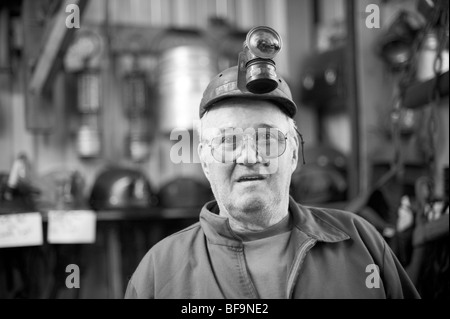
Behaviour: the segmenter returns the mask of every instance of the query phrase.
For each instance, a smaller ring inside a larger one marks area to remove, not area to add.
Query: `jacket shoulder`
[[[307,207],[315,218],[327,223],[345,232],[351,237],[365,235],[370,235],[376,237],[376,239],[381,239],[382,237],[372,224],[360,216],[354,213],[337,209],[327,208]]]
[[[151,247],[144,256],[139,264],[138,268],[146,268],[151,264],[153,268],[159,265],[165,265],[179,262],[189,255],[189,249],[194,246],[194,242],[200,237],[201,229],[199,222],[196,223],[162,239]]]
[[[170,282],[173,275],[179,273],[189,262],[190,251],[193,247],[198,246],[198,240],[202,238],[200,224],[198,222],[163,239],[154,245],[144,256],[130,279],[125,297],[128,298],[156,298],[161,292],[167,282]]]
[[[197,222],[193,224],[164,238],[158,242],[151,248],[149,252],[157,253],[161,251],[167,252],[168,249],[172,249],[181,248],[180,246],[187,247],[197,238],[199,234],[202,234],[200,223]]]

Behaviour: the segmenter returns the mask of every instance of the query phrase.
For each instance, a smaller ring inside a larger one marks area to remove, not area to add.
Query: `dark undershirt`
[[[294,255],[294,249],[291,248],[290,240],[292,225],[290,214],[276,224],[262,231],[251,231],[243,232],[233,231],[243,240],[244,246],[244,251],[247,267],[255,287],[258,293],[260,298],[267,299],[287,298],[287,280],[289,273],[289,268],[292,263]]]

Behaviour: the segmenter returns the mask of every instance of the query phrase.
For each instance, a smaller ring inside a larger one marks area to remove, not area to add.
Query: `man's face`
[[[288,199],[291,176],[297,165],[298,143],[297,137],[289,133],[290,128],[287,116],[276,106],[268,101],[257,101],[246,99],[234,99],[224,101],[211,109],[205,116],[202,122],[202,142],[199,147],[199,154],[202,161],[202,166],[219,206],[223,207],[231,214],[241,215],[232,217],[239,219],[249,217],[250,213],[278,207],[280,202]],[[257,131],[260,128],[276,128],[288,137],[284,153],[279,157],[272,159],[264,160],[257,154],[254,140],[244,140],[242,151],[237,156],[235,163],[222,163],[213,158],[211,151],[211,147],[207,145],[210,140],[220,134],[222,130],[238,129],[242,131]]]

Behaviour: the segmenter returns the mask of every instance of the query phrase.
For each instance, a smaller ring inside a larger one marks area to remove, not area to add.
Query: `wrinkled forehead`
[[[211,108],[209,110],[202,119],[202,135],[206,137],[211,134],[218,133],[228,128],[236,128],[244,130],[251,128],[273,127],[284,131],[288,130],[289,124],[287,115],[280,110],[273,102],[267,101],[261,101],[245,99],[230,99],[218,103]]]

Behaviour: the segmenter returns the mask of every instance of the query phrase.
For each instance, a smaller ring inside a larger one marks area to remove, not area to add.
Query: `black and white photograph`
[[[0,299],[122,299],[160,299],[179,300],[157,308],[170,317],[230,317],[238,315],[272,318],[279,317],[280,299],[450,299],[449,216],[449,0],[0,0]]]

